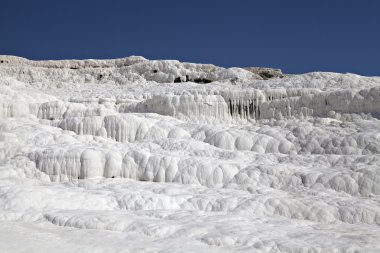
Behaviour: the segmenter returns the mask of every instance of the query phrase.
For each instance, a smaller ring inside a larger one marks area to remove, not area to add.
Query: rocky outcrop
[[[265,80],[273,78],[282,78],[285,76],[282,72],[281,69],[277,69],[261,67],[245,67],[244,69],[260,76]]]

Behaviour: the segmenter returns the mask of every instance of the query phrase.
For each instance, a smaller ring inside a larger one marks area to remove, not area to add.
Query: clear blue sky
[[[227,67],[234,66],[265,66],[281,68],[286,73],[299,73],[313,71],[351,72],[366,75],[380,75],[380,0],[259,0],[229,0],[187,0],[149,0],[110,0],[106,1],[94,0],[0,0],[0,54],[8,54],[21,56],[32,59],[103,58],[111,58],[140,55],[150,59],[177,59],[183,61],[209,63]]]

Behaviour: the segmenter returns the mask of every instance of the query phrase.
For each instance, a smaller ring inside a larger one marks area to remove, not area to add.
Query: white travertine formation
[[[32,61],[15,56],[0,56],[0,252],[180,252],[380,252],[380,78],[345,74],[318,72],[299,75],[287,75],[278,70],[263,68],[223,68],[212,65],[185,63],[170,60],[152,61],[136,56],[113,60]]]

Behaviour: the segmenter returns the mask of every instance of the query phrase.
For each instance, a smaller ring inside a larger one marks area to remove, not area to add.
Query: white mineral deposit
[[[316,72],[289,76],[277,69],[261,68],[223,68],[208,64],[185,63],[174,60],[150,60],[136,56],[111,60],[75,60],[33,61],[13,56],[0,56],[0,233],[2,238],[0,252],[110,252],[246,252],[339,253],[380,252],[380,77],[367,77],[351,74]]]

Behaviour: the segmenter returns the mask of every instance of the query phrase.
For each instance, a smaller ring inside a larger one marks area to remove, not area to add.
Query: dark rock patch
[[[204,84],[209,83],[213,82],[212,81],[208,79],[204,78],[195,78],[193,81],[196,83]]]

